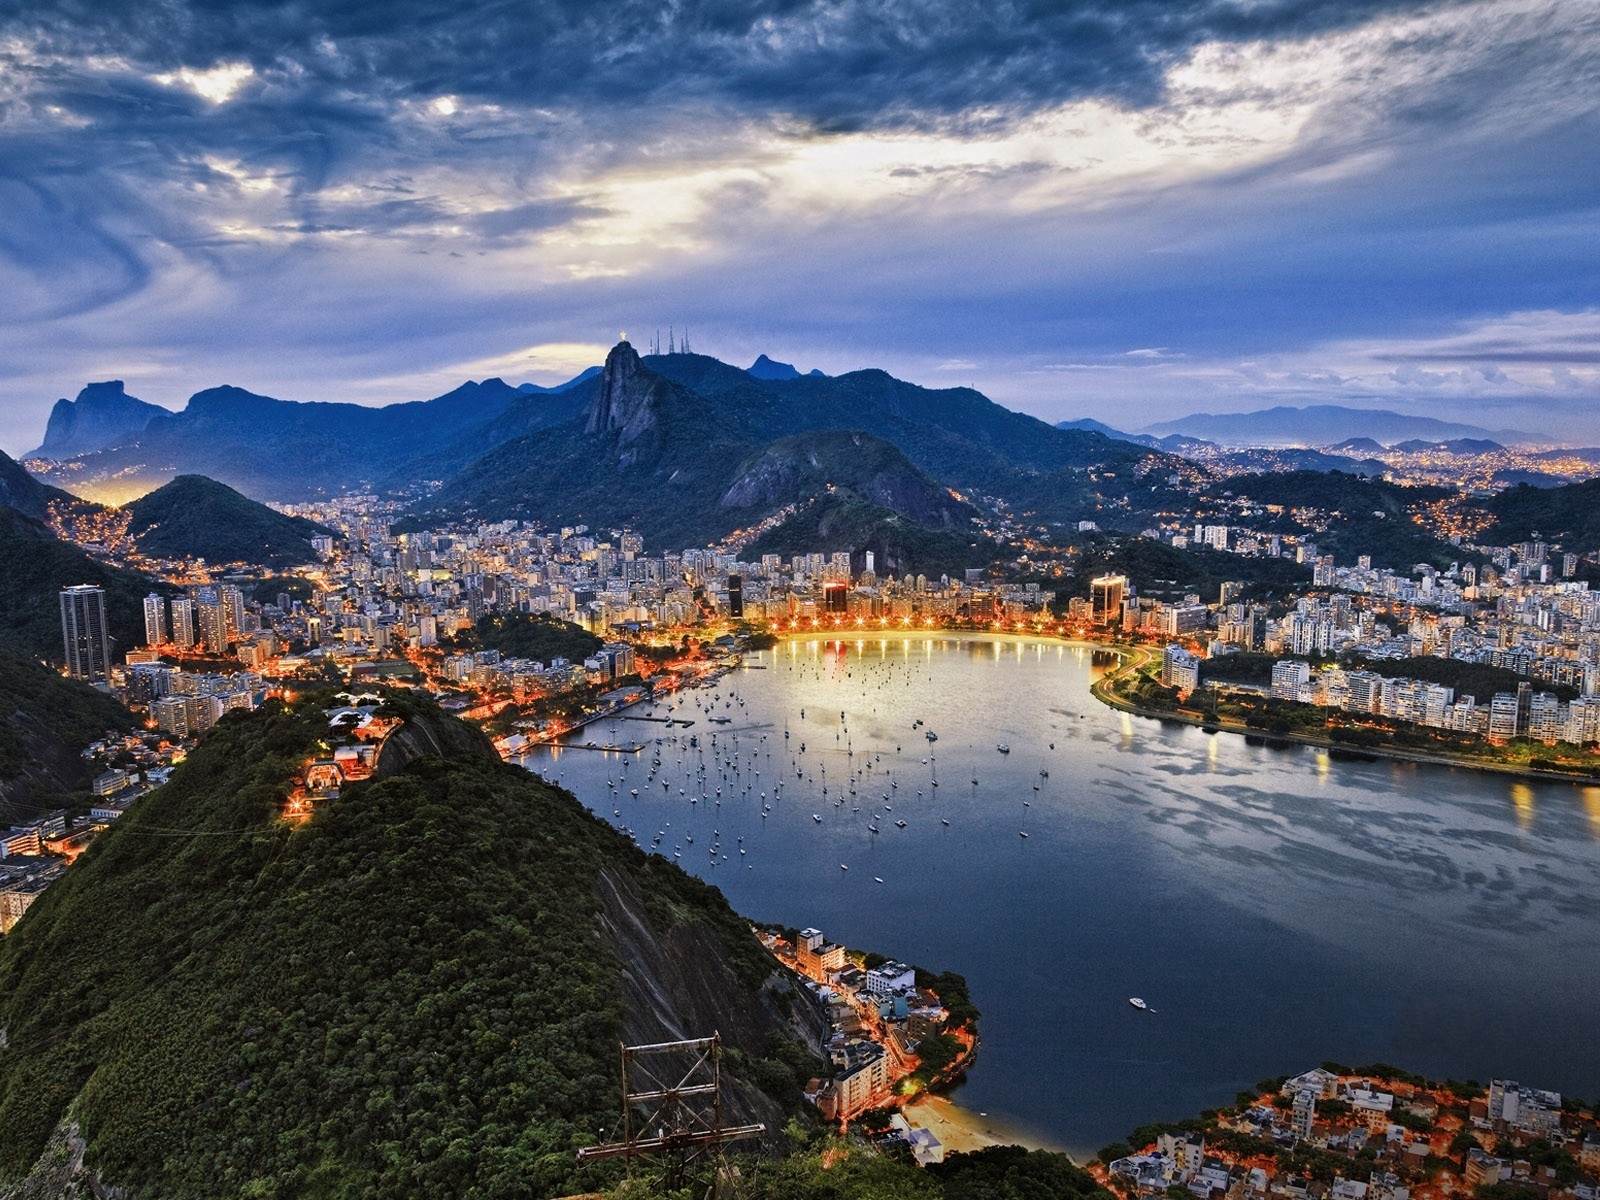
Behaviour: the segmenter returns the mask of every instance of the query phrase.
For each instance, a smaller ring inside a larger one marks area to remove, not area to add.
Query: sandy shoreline
[[[931,1130],[948,1152],[970,1152],[990,1146],[1019,1145],[1029,1148],[1065,1152],[1063,1146],[1045,1136],[1012,1123],[961,1106],[942,1096],[926,1094],[901,1109],[910,1126]]]

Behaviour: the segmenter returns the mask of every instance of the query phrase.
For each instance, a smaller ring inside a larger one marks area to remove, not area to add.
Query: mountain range
[[[662,545],[706,543],[761,524],[763,552],[811,551],[818,536],[861,555],[871,549],[884,570],[945,570],[987,562],[991,545],[972,522],[978,512],[949,493],[998,496],[1049,521],[1138,522],[1141,510],[1128,497],[1159,504],[1144,476],[1165,479],[1161,458],[1095,433],[1053,430],[1034,418],[1006,410],[971,389],[927,390],[872,370],[831,377],[759,357],[748,371],[693,353],[641,357],[624,342],[604,366],[554,388],[512,387],[497,379],[468,384],[432,401],[381,408],[282,401],[226,386],[196,393],[182,412],[159,415],[112,443],[36,469],[82,495],[120,501],[183,475],[205,475],[254,498],[296,499],[363,486],[400,493],[431,480],[439,488],[415,507],[413,520],[507,517],[634,527]],[[123,408],[120,389],[87,388],[72,411],[85,423],[100,405]]]
[[[535,407],[559,401],[563,393],[529,395],[497,379],[467,383],[433,400],[372,407],[343,403],[303,403],[274,399],[231,386],[210,388],[194,394],[180,413],[162,410],[143,427],[101,447],[41,468],[47,480],[65,485],[84,498],[120,505],[183,474],[203,474],[258,499],[299,499],[373,486],[396,469],[489,423],[519,402]],[[89,422],[111,397],[100,393],[79,396],[79,422]]]
[[[1466,438],[1486,439],[1506,445],[1548,444],[1549,439],[1513,430],[1492,431],[1472,425],[1381,410],[1359,409],[1335,405],[1320,405],[1301,408],[1282,406],[1252,412],[1221,414],[1199,413],[1147,427],[1141,432],[1159,438],[1171,435],[1200,438],[1226,446],[1329,446],[1354,438],[1365,438],[1387,445],[1414,439],[1430,443]]]
[[[1368,410],[1329,405],[1304,408],[1280,407],[1248,413],[1228,414],[1199,413],[1149,427],[1141,432],[1126,432],[1089,417],[1062,421],[1055,428],[1099,432],[1105,436],[1179,454],[1198,448],[1225,447],[1256,448],[1321,447],[1337,455],[1368,455],[1391,449],[1411,452],[1440,449],[1463,454],[1492,452],[1511,444],[1523,445],[1545,443],[1549,440],[1514,431],[1490,432],[1477,427],[1381,410]]]
[[[764,549],[779,553],[813,549],[818,529],[858,555],[871,548],[886,571],[951,568],[985,558],[986,541],[974,521],[978,514],[959,493],[1003,495],[1061,520],[1082,514],[1099,499],[1088,472],[1125,473],[1129,481],[1159,465],[1150,454],[1096,434],[1056,431],[1034,418],[1005,410],[971,389],[928,390],[876,371],[763,379],[705,356],[680,354],[642,357],[625,341],[613,349],[584,410],[507,441],[467,466],[417,507],[412,520],[519,518],[637,529],[655,544],[688,545],[715,540],[790,510],[760,541]]]
[[[160,410],[137,429],[58,462],[32,461],[44,478],[91,498],[122,502],[182,475],[204,475],[253,498],[295,500],[364,486],[400,493],[426,482],[439,487],[414,507],[415,519],[510,517],[634,527],[669,546],[715,540],[767,521],[762,540],[767,546],[812,550],[783,536],[787,510],[795,537],[812,537],[820,528],[897,569],[968,565],[987,548],[959,494],[998,497],[1049,522],[1089,519],[1132,526],[1161,503],[1165,457],[1091,431],[1063,431],[995,404],[971,388],[925,389],[872,369],[830,378],[761,356],[747,371],[695,353],[641,356],[623,342],[600,368],[553,388],[513,387],[498,379],[470,382],[434,400],[374,408],[348,404],[300,404],[225,386],[197,392],[180,413]],[[96,384],[67,409],[79,426],[111,431],[130,405],[120,387]],[[64,416],[46,445],[74,449]],[[834,434],[850,433],[849,453]]]

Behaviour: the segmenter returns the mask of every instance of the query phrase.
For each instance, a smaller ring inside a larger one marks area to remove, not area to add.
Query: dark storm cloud
[[[90,54],[121,56],[155,73],[227,60],[249,62],[259,75],[369,94],[427,96],[450,93],[498,103],[586,108],[718,99],[736,108],[789,113],[822,131],[930,124],[986,110],[1026,109],[1082,95],[1108,96],[1132,104],[1150,103],[1161,93],[1163,68],[1202,42],[1291,38],[1359,24],[1376,14],[1421,8],[1417,0],[1064,0],[1052,3],[916,0],[661,4],[657,1],[447,5],[432,0],[368,3],[197,4],[79,2],[40,5],[11,24],[43,50],[68,59]]]

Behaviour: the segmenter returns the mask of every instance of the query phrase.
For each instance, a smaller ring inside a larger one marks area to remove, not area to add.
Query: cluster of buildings
[[[148,766],[111,768],[94,777],[88,812],[73,819],[65,808],[49,811],[0,832],[0,935],[9,931],[50,883],[54,881],[98,833],[119,817],[135,800],[164,783],[170,771],[170,760],[147,750]],[[107,747],[98,746],[85,754],[103,752]]]
[[[1283,1082],[1277,1093],[1222,1115],[1208,1128],[1176,1128],[1161,1133],[1153,1143],[1111,1162],[1103,1173],[1124,1194],[1151,1197],[1184,1191],[1201,1200],[1410,1200],[1508,1182],[1554,1200],[1600,1200],[1600,1136],[1592,1113],[1564,1106],[1558,1094],[1504,1080],[1493,1081],[1486,1093],[1468,1101],[1449,1089],[1317,1068]],[[1314,1176],[1309,1155],[1321,1161]]]
[[[768,949],[802,981],[828,1019],[831,1032],[826,1049],[835,1074],[828,1080],[811,1080],[805,1093],[826,1120],[846,1122],[870,1109],[889,1106],[896,1101],[895,1085],[917,1068],[916,1044],[942,1030],[947,1014],[935,993],[916,987],[914,968],[891,959],[866,969],[850,959],[842,946],[828,941],[819,929],[801,929],[792,943],[774,932],[761,935]],[[923,1136],[918,1142],[926,1155],[938,1152]]]
[[[391,534],[386,506],[372,497],[349,497],[288,509],[337,529],[338,540],[323,542],[321,638],[361,638],[425,648],[492,611],[551,613],[603,634],[618,628],[690,625],[707,616],[767,620],[892,613],[910,615],[958,590],[948,579],[880,580],[869,552],[861,572],[853,572],[850,554],[838,552],[742,560],[736,550],[700,549],[647,554],[642,536],[630,530],[600,532],[581,525],[550,530],[518,521]]]
[[[1514,692],[1496,692],[1482,705],[1471,695],[1456,696],[1454,688],[1415,679],[1387,677],[1371,670],[1347,670],[1332,666],[1314,670],[1303,660],[1281,660],[1274,664],[1270,692],[1274,698],[1321,706],[1344,712],[1373,715],[1437,729],[1479,735],[1498,745],[1520,737],[1552,745],[1559,741],[1580,745],[1600,741],[1600,695],[1584,695],[1565,702],[1554,693],[1534,691],[1531,683],[1520,683]]]
[[[1600,742],[1600,593],[1572,577],[1579,561],[1570,553],[1554,564],[1547,544],[1536,542],[1495,550],[1490,565],[1457,565],[1444,571],[1419,563],[1409,575],[1373,568],[1365,555],[1352,567],[1340,567],[1309,542],[1295,547],[1317,565],[1313,589],[1282,610],[1241,600],[1242,584],[1225,583],[1213,604],[1192,593],[1175,601],[1141,598],[1124,575],[1094,578],[1088,597],[1074,602],[1087,622],[1110,631],[1168,641],[1161,663],[1161,683],[1186,694],[1198,686],[1203,659],[1241,652],[1284,656],[1273,671],[1271,696],[1353,714],[1364,714],[1482,737],[1497,745],[1517,738],[1585,745]],[[1370,669],[1316,668],[1311,662],[1344,655],[1374,662],[1431,656],[1504,668],[1528,679],[1516,689],[1486,696],[1458,695],[1449,687]],[[1203,527],[1203,541],[1236,548],[1230,527]],[[1580,696],[1570,700],[1540,686],[1574,689]]]
[[[578,664],[556,655],[549,662],[504,656],[498,650],[488,649],[445,656],[439,668],[439,675],[444,680],[483,692],[510,692],[520,698],[558,693],[587,685],[602,685],[636,672],[635,649],[630,643],[611,641]]]

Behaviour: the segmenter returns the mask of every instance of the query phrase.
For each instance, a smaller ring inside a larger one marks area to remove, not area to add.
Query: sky
[[[436,396],[469,377],[555,383],[598,361],[623,330],[636,345],[688,326],[694,349],[745,366],[759,354],[832,373],[875,366],[928,386],[973,384],[1001,403],[1054,420],[1089,416],[1131,430],[1186,414],[1320,403],[1389,409],[1600,443],[1600,3],[1551,0],[701,0],[350,0],[42,0],[0,6],[0,447],[16,455],[38,444],[51,403],[93,380],[124,379],[131,394],[176,409],[199,389],[226,383],[289,399],[383,403]]]

